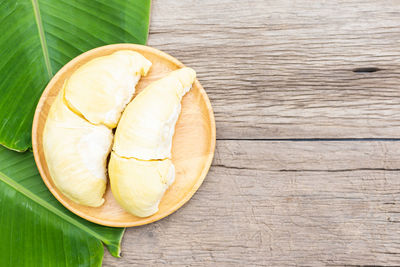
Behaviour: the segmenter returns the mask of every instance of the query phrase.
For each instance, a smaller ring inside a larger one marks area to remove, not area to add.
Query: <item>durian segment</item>
[[[126,210],[132,214],[141,217],[146,217],[152,215],[158,211],[158,206],[167,188],[174,182],[175,170],[171,160],[171,148],[175,125],[181,110],[181,100],[184,94],[191,88],[196,76],[195,71],[187,67],[173,72],[146,87],[127,107],[122,115],[115,134],[114,145],[109,164],[109,174],[112,192],[118,203]]]
[[[110,152],[113,138],[112,130],[102,125],[93,125],[74,113],[67,106],[63,98],[64,90],[62,90],[56,98],[50,109],[43,133],[43,147],[46,160],[50,174],[57,188],[70,199],[79,204],[95,207],[102,205],[104,201],[103,196],[106,186],[106,163],[107,157]]]
[[[158,207],[161,199],[167,189],[173,182],[175,178],[175,169],[170,159],[155,161],[145,161],[132,158],[129,159],[120,157],[112,151],[109,166],[109,173],[112,192],[114,197],[123,208],[130,213],[140,217],[146,217],[152,215],[158,211]]]
[[[113,149],[119,156],[146,160],[170,158],[171,154],[172,138],[174,134],[175,125],[181,110],[181,100],[184,94],[189,91],[195,79],[196,75],[195,71],[190,68],[183,68],[172,72],[163,78],[149,85],[129,103],[120,119],[115,136]]]
[[[126,105],[130,102],[134,94],[136,85],[142,75],[146,75],[152,63],[139,53],[128,50],[121,50],[110,55],[96,58],[82,66],[72,74],[67,84],[65,94],[65,98],[71,108],[75,113],[80,114],[93,124],[102,124],[112,128],[116,127],[121,114]]]

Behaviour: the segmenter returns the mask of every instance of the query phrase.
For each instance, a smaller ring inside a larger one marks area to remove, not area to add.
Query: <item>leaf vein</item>
[[[39,4],[37,0],[31,0],[34,12],[35,18],[39,34],[40,41],[44,58],[47,71],[48,75],[48,78],[51,79],[53,75],[53,72],[51,66],[49,54],[46,40],[43,25],[41,18],[39,6]]]
[[[0,172],[0,180],[14,189],[18,192],[24,195],[41,206],[45,208],[51,212],[57,215],[66,221],[79,228],[101,241],[107,245],[109,245],[108,244],[107,240],[105,240],[98,234],[86,226],[71,218],[70,217],[54,207],[27,189],[23,187],[12,179],[6,175],[4,173]]]

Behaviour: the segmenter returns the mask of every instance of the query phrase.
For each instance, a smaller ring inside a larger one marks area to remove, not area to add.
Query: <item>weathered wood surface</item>
[[[399,190],[400,142],[285,142],[219,141],[213,166],[205,182],[190,202],[179,211],[163,220],[146,226],[128,229],[123,242],[122,260],[107,255],[103,266],[138,266],[159,265],[200,266],[311,265],[315,266],[330,265],[354,265],[361,264],[400,265],[400,195]]]
[[[211,98],[218,124],[217,137],[234,139],[293,138],[400,137],[400,4],[399,0],[387,1],[320,1],[304,0],[300,1],[286,0],[273,1],[261,0],[244,1],[226,0],[187,0],[183,1],[167,0],[152,1],[151,27],[148,44],[171,54],[196,70],[202,84]],[[373,67],[382,69],[372,73],[353,73],[354,68]]]
[[[265,266],[382,265],[395,266],[400,264],[400,144],[398,140],[374,141],[341,140],[309,141],[278,141],[273,139],[400,138],[400,1],[324,1],[210,0],[194,1],[154,0],[152,6],[151,26],[148,44],[171,54],[197,70],[199,78],[209,95],[216,115],[218,143],[214,163],[203,185],[190,202],[177,212],[163,220],[147,226],[128,229],[123,241],[122,259],[114,259],[106,252],[103,266]],[[354,72],[355,68],[378,68],[375,72]]]

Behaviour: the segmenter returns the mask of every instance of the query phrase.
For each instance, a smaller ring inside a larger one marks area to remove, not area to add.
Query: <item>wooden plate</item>
[[[142,225],[156,221],[174,212],[188,201],[201,185],[210,167],[214,153],[216,138],[215,122],[212,108],[206,93],[197,79],[190,92],[183,98],[181,114],[177,123],[173,140],[172,159],[176,169],[176,179],[172,186],[166,192],[159,206],[159,211],[152,216],[144,218],[134,216],[124,211],[114,199],[109,185],[105,194],[105,203],[101,207],[95,208],[85,206],[74,203],[61,193],[55,186],[50,176],[43,152],[43,131],[50,107],[61,88],[65,79],[69,78],[74,71],[82,65],[94,58],[111,54],[119,50],[127,49],[139,52],[149,59],[153,64],[147,77],[142,78],[138,84],[136,93],[140,92],[149,83],[162,77],[171,71],[184,66],[180,61],[167,54],[151,47],[131,44],[115,44],[97,48],[82,54],[69,62],[54,76],[45,89],[38,103],[33,121],[32,138],[33,151],[36,163],[43,180],[54,196],[68,209],[79,216],[95,223],[115,227],[126,227]]]

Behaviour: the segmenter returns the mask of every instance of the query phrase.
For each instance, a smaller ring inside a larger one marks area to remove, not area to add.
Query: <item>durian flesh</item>
[[[111,128],[115,128],[123,110],[130,101],[135,91],[135,87],[141,76],[146,75],[152,63],[136,51],[122,50],[110,55],[96,58],[90,61],[75,71],[68,81],[65,93],[65,98],[71,108],[74,112],[83,116],[90,122],[94,124],[103,124]]]
[[[76,70],[65,84],[63,90],[59,93],[51,107],[47,118],[43,134],[43,149],[50,174],[57,188],[70,199],[79,204],[96,207],[102,205],[104,201],[103,196],[107,184],[106,173],[107,158],[110,152],[113,138],[112,128],[116,126],[122,111],[134,94],[136,84],[142,75],[146,75],[151,65],[150,61],[144,58],[141,54],[127,50],[117,52],[111,55],[97,58],[89,62]]]
[[[130,157],[147,160],[171,158],[171,154],[172,138],[174,133],[175,125],[181,110],[181,100],[184,95],[191,87],[197,74],[190,68],[183,68],[172,72],[163,78],[154,82],[147,87],[139,94],[135,98],[126,108],[122,116],[116,131],[113,149],[117,155],[125,157]]]
[[[171,160],[171,148],[175,125],[181,110],[181,101],[183,96],[191,87],[196,76],[195,71],[187,67],[172,72],[165,77],[149,85],[128,105],[122,115],[115,134],[113,149],[109,165],[109,177],[113,194],[118,203],[129,212],[140,217],[146,217],[152,215],[158,211],[158,206],[164,193],[174,180],[175,176],[175,170]]]
[[[63,91],[56,98],[49,112],[43,135],[43,144],[45,156],[50,174],[56,186],[62,193],[75,202],[85,205],[96,207],[102,205],[104,201],[103,196],[106,186],[106,160],[110,151],[113,137],[112,130],[102,125],[96,126],[88,122],[74,113],[68,108],[63,99]]]
[[[113,174],[110,181],[114,197],[123,208],[130,213],[140,217],[147,217],[157,212],[159,203],[167,188],[173,183],[175,176],[175,169],[170,159],[150,161],[140,160],[133,158],[123,158],[118,156],[112,151],[109,164],[109,172]]]

